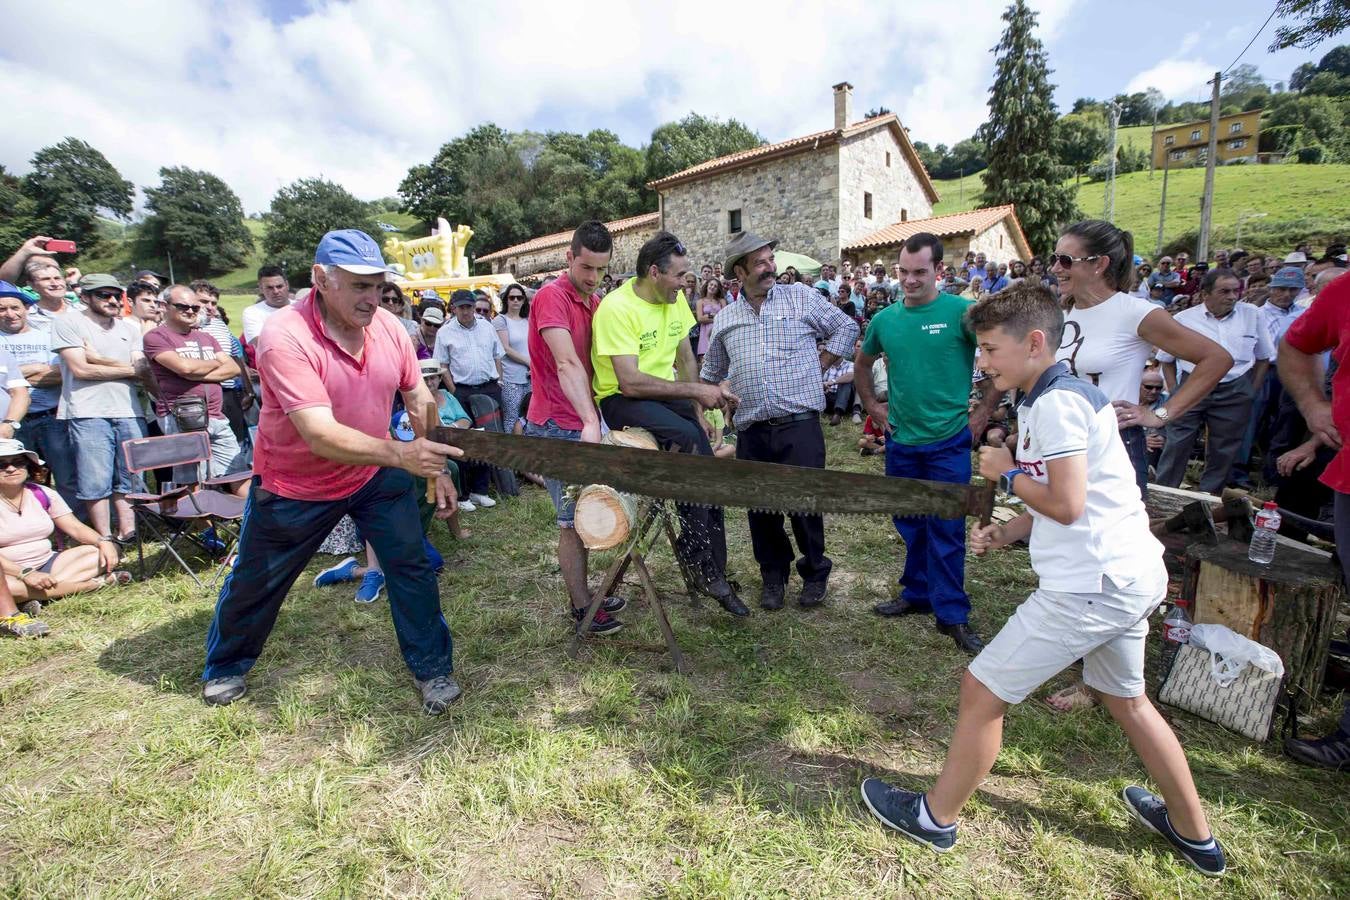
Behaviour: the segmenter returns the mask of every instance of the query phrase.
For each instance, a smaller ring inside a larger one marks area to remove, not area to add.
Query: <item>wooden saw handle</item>
[[[429,401],[424,412],[424,418],[421,425],[417,425],[414,418],[414,437],[426,438],[428,429],[432,427],[432,422],[439,422],[439,411],[437,405],[434,401]],[[436,493],[436,480],[438,476],[432,476],[426,482],[426,501],[435,508],[437,502]]]
[[[996,483],[985,478],[982,485],[978,488],[977,503],[978,522],[982,526],[987,526],[991,523],[992,511],[995,497]]]

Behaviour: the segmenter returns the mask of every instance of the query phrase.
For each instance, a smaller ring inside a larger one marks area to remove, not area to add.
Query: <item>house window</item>
[[[1201,136],[1201,131],[1198,129],[1191,131],[1191,140],[1200,140]]]
[[[728,233],[733,234],[739,234],[742,230],[742,213],[740,209],[728,210]]]
[[[1230,133],[1236,134],[1242,131],[1242,122],[1234,122],[1230,127]]]
[[[1174,160],[1182,160],[1186,158],[1187,154],[1186,150],[1176,150],[1171,153],[1171,158]]]
[[[1001,233],[998,237],[998,249],[1002,249],[1004,245],[1004,237]]]
[[[869,192],[864,192],[863,197],[863,214],[865,218],[870,219],[872,218],[872,196]]]
[[[907,209],[902,208],[900,217],[900,221],[903,222],[907,221]]]
[[[888,150],[885,154],[885,164],[887,168],[891,167],[891,155]]]
[[[1166,146],[1170,146],[1174,144],[1175,139],[1175,135],[1167,135],[1164,142]]]
[[[1234,150],[1238,150],[1244,148],[1247,142],[1245,138],[1232,140],[1228,144],[1229,149]]]

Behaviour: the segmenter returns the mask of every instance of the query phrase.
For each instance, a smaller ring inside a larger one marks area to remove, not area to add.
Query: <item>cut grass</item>
[[[423,717],[383,607],[356,607],[350,586],[319,590],[303,576],[286,604],[242,703],[209,709],[198,698],[203,642],[214,600],[182,576],[58,602],[45,614],[55,633],[44,641],[6,641],[0,665],[0,820],[6,824],[4,894],[16,896],[160,895],[737,896],[867,897],[900,895],[1155,896],[1212,892],[1225,897],[1344,896],[1350,891],[1350,815],[1343,804],[1344,776],[1301,768],[1278,754],[1186,716],[1175,719],[1216,832],[1231,852],[1231,876],[1211,886],[1128,819],[1117,797],[1123,785],[1146,777],[1117,728],[1099,711],[1061,718],[1034,700],[1011,712],[996,771],[968,809],[957,852],[940,858],[879,828],[856,799],[857,783],[871,774],[921,788],[937,773],[953,724],[963,657],[927,621],[879,621],[868,607],[892,589],[899,550],[888,521],[832,516],[826,527],[835,573],[826,607],[732,620],[709,601],[689,608],[667,548],[655,551],[652,566],[695,674],[676,676],[661,651],[661,637],[645,604],[633,602],[623,644],[595,642],[569,661],[550,504],[533,488],[520,498],[468,516],[475,537],[460,544],[434,532],[449,565],[440,583],[465,698],[441,718]],[[991,635],[1035,582],[1022,550],[968,562],[976,626]],[[759,590],[743,513],[727,512],[732,566],[748,600]],[[881,462],[852,451],[858,427],[828,428],[830,466],[876,472]],[[1317,725],[1329,725],[1338,700],[1328,697]]]

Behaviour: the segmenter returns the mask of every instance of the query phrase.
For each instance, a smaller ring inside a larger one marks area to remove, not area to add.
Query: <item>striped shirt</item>
[[[717,383],[729,378],[731,390],[741,399],[733,421],[738,431],[764,419],[806,412],[820,412],[824,406],[822,375],[817,344],[824,341],[826,351],[842,357],[852,357],[859,330],[857,323],[806,284],[775,284],[770,290],[757,314],[747,299],[736,300],[717,313],[700,375],[704,382]]]
[[[220,318],[212,317],[204,324],[200,326],[201,330],[212,336],[217,342],[223,351],[235,358],[242,355],[242,347],[234,337],[225,323]],[[233,390],[240,388],[240,382],[238,376],[220,383],[221,388],[227,390]]]

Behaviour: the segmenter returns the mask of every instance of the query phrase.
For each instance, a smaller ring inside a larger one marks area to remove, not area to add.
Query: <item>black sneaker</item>
[[[603,608],[598,610],[590,625],[589,634],[597,636],[610,635],[624,628],[622,621],[610,616]],[[585,609],[579,609],[573,607],[570,612],[578,629],[585,617]]]
[[[919,811],[924,795],[895,788],[878,778],[868,778],[861,785],[862,798],[872,814],[884,824],[917,842],[925,845],[940,853],[949,852],[956,842],[957,830],[955,825],[944,829],[926,829],[919,822]]]
[[[1350,735],[1339,729],[1327,737],[1314,739],[1290,739],[1285,741],[1284,748],[1287,754],[1299,762],[1320,767],[1338,770],[1350,769]]]
[[[823,581],[807,582],[803,587],[797,598],[798,606],[802,608],[811,608],[821,605],[826,598],[827,590],[827,582]]]
[[[784,607],[786,585],[782,582],[776,581],[764,581],[762,587],[759,604],[761,608],[770,611],[780,610]]]
[[[624,598],[616,596],[611,596],[606,598],[601,604],[601,609],[605,612],[611,614],[616,613],[626,608],[627,603]]]
[[[1197,848],[1177,834],[1167,815],[1166,805],[1155,795],[1141,787],[1132,785],[1122,791],[1122,796],[1132,816],[1147,828],[1164,837],[1183,858],[1198,871],[1209,877],[1220,877],[1226,869],[1226,862],[1222,849],[1216,839],[1208,849]]]

